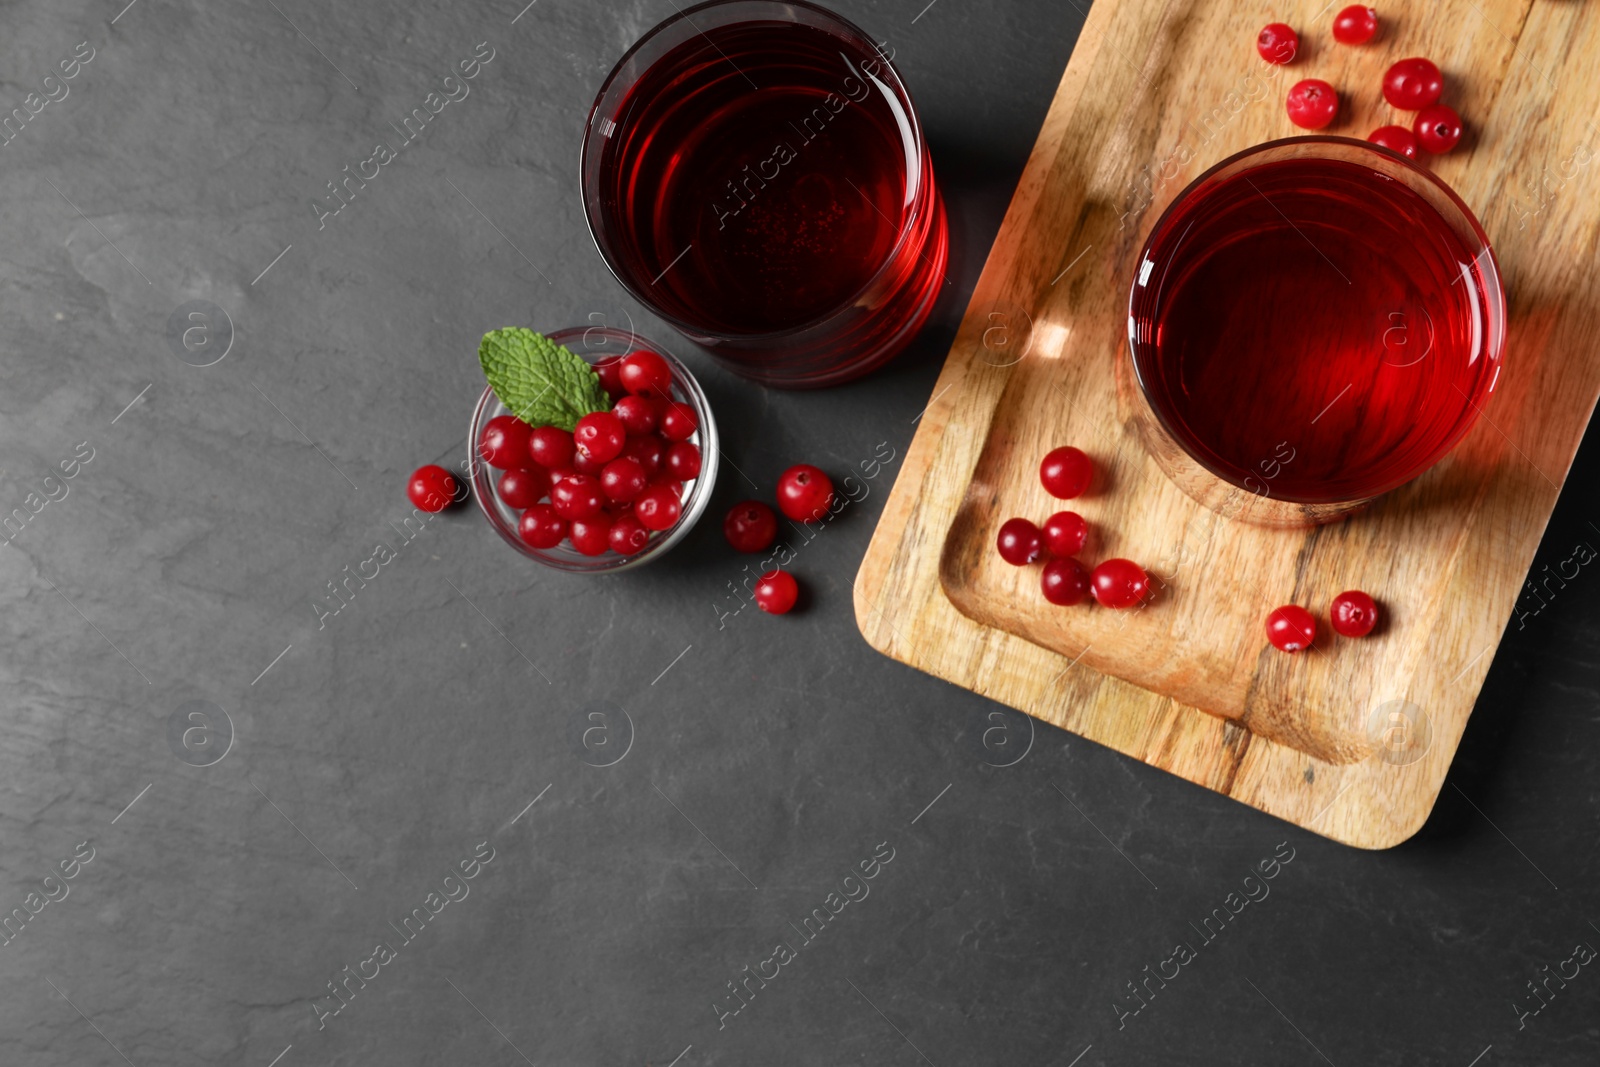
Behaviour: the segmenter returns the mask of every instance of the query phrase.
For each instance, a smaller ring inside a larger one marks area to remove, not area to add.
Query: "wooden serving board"
[[[1430,812],[1600,390],[1600,126],[1592,120],[1600,70],[1600,12],[1575,0],[1450,0],[1384,6],[1379,38],[1357,49],[1331,41],[1332,8],[1185,0],[1096,0],[859,574],[854,597],[862,634],[885,654],[1319,833],[1360,847],[1387,848],[1414,834]],[[1476,428],[1436,469],[1345,522],[1308,530],[1275,530],[1227,521],[1191,501],[1160,473],[1129,422],[1133,399],[1116,379],[1125,354],[1126,294],[1139,250],[1162,209],[1200,171],[1250,145],[1295,134],[1282,105],[1290,84],[1317,76],[1340,88],[1341,115],[1325,133],[1362,137],[1379,125],[1411,122],[1382,101],[1381,78],[1389,63],[1412,54],[1432,57],[1446,73],[1445,101],[1462,113],[1469,131],[1456,151],[1428,163],[1477,213],[1496,249],[1511,309],[1503,375]],[[1037,461],[1057,444],[1076,444],[1096,458],[1103,484],[1073,504],[1096,528],[1085,561],[1125,555],[1165,579],[1146,611],[1050,607],[1038,593],[1038,569],[1005,566],[992,548],[999,523],[1018,514],[1039,521],[1061,507],[1038,484]],[[1366,640],[1334,639],[1325,621],[1329,599],[1346,588],[1364,588],[1386,606],[1385,623]],[[1318,649],[1292,657],[1269,648],[1261,624],[1273,606],[1300,602],[1322,618]],[[1268,67],[1253,50],[1258,29],[1272,20],[1294,24],[1303,46],[1292,66]]]

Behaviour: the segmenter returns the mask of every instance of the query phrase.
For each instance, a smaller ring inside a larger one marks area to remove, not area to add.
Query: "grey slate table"
[[[1085,14],[1075,0],[839,0],[842,11],[891,43],[920,104],[952,212],[955,271],[936,319],[905,358],[865,382],[819,394],[767,393],[717,370],[626,297],[592,251],[575,185],[577,146],[592,93],[624,46],[673,10],[673,0],[333,4],[311,0],[35,0],[0,6],[0,103],[23,110],[1,151],[0,514],[14,516],[0,548],[0,868],[7,937],[0,955],[0,1064],[17,1065],[858,1064],[1592,1064],[1600,1060],[1600,975],[1575,946],[1600,944],[1594,747],[1600,743],[1600,581],[1587,569],[1510,627],[1438,808],[1417,839],[1385,854],[1360,853],[1318,838],[880,658],[856,634],[848,590],[898,463],[798,553],[808,601],[789,619],[725,613],[742,564],[722,546],[717,517],[750,488],[726,469],[710,517],[667,565],[596,581],[525,566],[467,509],[405,537],[404,477],[417,464],[463,456],[477,335],[490,326],[633,321],[700,369],[738,469],[764,486],[795,460],[841,469],[904,450]],[[492,51],[470,88],[335,216],[327,188],[483,43]],[[1535,570],[1600,541],[1592,495],[1600,454],[1582,453]],[[314,605],[384,543],[396,553],[336,616],[321,619]]]

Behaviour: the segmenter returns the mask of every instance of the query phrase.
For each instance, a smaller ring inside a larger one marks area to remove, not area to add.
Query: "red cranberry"
[[[1091,578],[1089,570],[1074,557],[1054,558],[1043,567],[1041,578],[1042,591],[1046,600],[1054,605],[1069,606],[1079,604],[1089,595]]]
[[[520,510],[530,508],[546,495],[551,485],[549,473],[542,468],[537,467],[530,470],[508,470],[500,476],[497,487],[500,499],[509,507]]]
[[[598,480],[591,475],[575,474],[554,484],[550,491],[551,502],[558,514],[567,520],[579,520],[592,518],[603,510],[606,500]]]
[[[1266,621],[1266,632],[1271,643],[1277,648],[1286,652],[1298,652],[1311,646],[1315,640],[1316,626],[1314,617],[1303,607],[1291,604],[1277,608],[1270,613]]]
[[[601,463],[608,462],[620,455],[627,439],[627,432],[620,418],[612,411],[589,413],[578,420],[573,436],[578,454]]]
[[[575,454],[571,465],[574,472],[593,476],[597,478],[602,473],[607,461],[596,459],[580,451]]]
[[[633,515],[624,515],[616,519],[611,525],[608,536],[609,545],[612,550],[623,556],[636,554],[648,544],[651,532]]]
[[[1396,125],[1389,125],[1374,130],[1367,139],[1370,142],[1391,150],[1413,161],[1417,157],[1418,149],[1417,138],[1410,129]]]
[[[479,453],[484,462],[498,469],[510,469],[523,466],[527,461],[531,429],[527,423],[510,415],[501,415],[490,419],[483,429],[479,445]]]
[[[1430,60],[1418,56],[1401,60],[1392,65],[1385,74],[1383,82],[1383,95],[1391,105],[1402,110],[1419,111],[1437,102],[1442,95],[1443,83],[1439,68]]]
[[[1332,122],[1338,112],[1338,96],[1332,85],[1319,79],[1305,79],[1292,86],[1286,99],[1286,109],[1289,117],[1294,124],[1305,129],[1322,129]]]
[[[698,418],[692,406],[681,402],[670,402],[665,404],[660,414],[660,434],[666,440],[673,443],[685,441],[698,430]]]
[[[1351,590],[1341,594],[1333,600],[1330,610],[1330,619],[1335,632],[1348,637],[1363,637],[1370,633],[1377,623],[1379,609],[1372,597],[1358,590]]]
[[[823,471],[809,464],[797,464],[785,470],[779,479],[776,496],[779,509],[791,520],[808,522],[819,520],[826,515],[834,499],[831,481]]]
[[[541,549],[555,548],[566,537],[568,528],[567,521],[559,515],[551,504],[536,504],[522,514],[517,530],[522,539],[533,547]]]
[[[667,443],[654,433],[641,436],[629,438],[623,449],[623,455],[638,459],[644,466],[647,472],[653,474],[660,469],[664,461],[667,449]]]
[[[628,435],[637,436],[654,432],[657,426],[658,417],[656,406],[646,398],[629,395],[625,395],[616,401],[612,410],[622,422]]]
[[[1044,554],[1044,541],[1039,529],[1031,522],[1022,518],[1013,518],[1003,523],[998,532],[997,541],[998,552],[1004,561],[1015,566],[1020,566],[1036,562]]]
[[[1333,34],[1336,40],[1343,44],[1357,45],[1364,44],[1374,36],[1378,27],[1377,13],[1373,8],[1360,5],[1352,5],[1343,9],[1337,14],[1333,26]]]
[[[611,399],[615,401],[624,396],[627,391],[623,384],[621,375],[622,357],[612,355],[592,365],[599,378],[601,384]]]
[[[1114,558],[1103,562],[1094,568],[1090,577],[1092,591],[1097,602],[1108,608],[1121,609],[1133,607],[1145,598],[1149,590],[1148,577],[1143,569],[1130,560]]]
[[[649,476],[640,462],[636,458],[624,456],[613,460],[605,465],[599,480],[603,492],[611,501],[631,501],[644,491],[649,481]]]
[[[449,471],[439,465],[426,465],[414,471],[408,483],[407,496],[415,507],[429,513],[438,513],[452,503],[459,489],[457,481]]]
[[[528,453],[534,462],[550,470],[559,470],[571,468],[575,454],[575,445],[572,433],[554,426],[544,426],[532,430],[529,438]]]
[[[1082,550],[1087,540],[1088,524],[1078,513],[1064,510],[1051,516],[1046,522],[1042,530],[1045,547],[1053,555],[1059,557],[1075,556]]]
[[[1462,136],[1463,128],[1459,115],[1449,106],[1434,104],[1423,109],[1415,118],[1414,131],[1422,148],[1432,154],[1442,154],[1454,148]]]
[[[660,398],[670,398],[672,382],[672,373],[669,365],[659,354],[649,351],[637,351],[623,358],[620,372],[621,382],[628,392],[636,395]]]
[[[570,523],[569,539],[574,548],[581,554],[587,556],[597,556],[603,554],[610,546],[609,537],[612,521],[603,511],[588,519],[575,519]]]
[[[665,531],[676,524],[681,514],[681,493],[670,484],[652,484],[635,501],[635,515],[646,528],[656,531]]]
[[[1085,453],[1075,447],[1067,446],[1054,449],[1045,456],[1040,465],[1040,478],[1045,489],[1053,496],[1059,499],[1071,499],[1083,494],[1089,488],[1093,475],[1093,463]]]
[[[773,543],[777,534],[777,518],[771,508],[759,501],[747,500],[736,505],[728,512],[723,525],[724,534],[729,544],[738,552],[755,553],[763,551]]]
[[[778,615],[785,614],[793,608],[798,598],[798,586],[792,575],[780,569],[765,572],[760,578],[755,588],[755,599],[758,607],[764,612]]]
[[[1262,59],[1272,64],[1279,65],[1291,63],[1298,52],[1298,36],[1292,28],[1282,22],[1266,25],[1259,33],[1256,44],[1256,48]]]
[[[698,446],[688,441],[682,441],[672,444],[666,453],[665,468],[679,481],[688,481],[698,477],[702,468],[702,457]]]

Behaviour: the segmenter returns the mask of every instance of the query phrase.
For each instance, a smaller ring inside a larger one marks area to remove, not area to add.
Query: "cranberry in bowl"
[[[523,330],[515,333],[560,347],[582,359],[594,370],[599,383],[585,382],[590,399],[577,407],[551,408],[544,390],[532,392],[539,402],[525,410],[528,428],[519,432],[513,414],[492,386],[486,387],[473,413],[468,439],[474,496],[490,525],[512,548],[544,565],[574,573],[611,573],[636,567],[661,557],[686,536],[708,504],[720,458],[716,425],[708,401],[690,370],[662,347],[634,332],[597,327],[576,327],[541,336]],[[527,439],[526,458],[504,447],[505,438]],[[673,441],[660,434],[660,414],[667,413]],[[561,420],[552,425],[550,411],[560,409]]]

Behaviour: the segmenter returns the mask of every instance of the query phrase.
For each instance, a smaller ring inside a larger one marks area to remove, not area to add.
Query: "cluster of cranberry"
[[[528,545],[548,551],[566,541],[583,556],[598,556],[609,550],[628,557],[644,550],[653,534],[672,529],[681,518],[685,483],[699,476],[703,457],[692,439],[700,428],[694,407],[674,397],[672,371],[664,359],[654,352],[640,351],[594,365],[602,386],[613,399],[613,409],[582,416],[571,433],[556,426],[534,427],[512,415],[495,416],[485,426],[477,446],[480,459],[501,472],[496,484],[497,495],[508,507],[522,512],[517,532]],[[429,466],[414,473],[408,495],[418,508],[437,512],[455,496],[455,479],[440,467]]]
[[[1297,652],[1313,646],[1316,636],[1316,619],[1305,607],[1292,604],[1277,608],[1268,615],[1265,626],[1269,641],[1277,648],[1286,652]],[[1355,638],[1364,637],[1375,628],[1379,615],[1378,606],[1370,595],[1356,589],[1339,594],[1331,603],[1329,614],[1332,627],[1339,635]]]
[[[1077,512],[1063,511],[1050,516],[1042,529],[1027,519],[1013,518],[1002,524],[998,533],[998,553],[1006,562],[1019,567],[1049,557],[1042,570],[1041,589],[1047,602],[1068,607],[1082,602],[1092,593],[1096,602],[1108,608],[1125,609],[1137,605],[1149,592],[1149,579],[1144,570],[1132,561],[1116,558],[1103,561],[1090,572],[1076,557],[1088,540],[1089,526]],[[1040,463],[1040,478],[1045,490],[1058,499],[1067,500],[1080,496],[1090,487],[1094,472],[1092,460],[1078,448],[1068,446],[1051,450]]]
[[[1385,74],[1382,89],[1385,100],[1398,109],[1417,113],[1411,129],[1392,124],[1373,131],[1367,140],[1415,160],[1420,148],[1437,155],[1453,149],[1464,132],[1459,114],[1439,102],[1444,85],[1438,66],[1426,58],[1412,57],[1393,64]],[[1322,129],[1331,123],[1338,112],[1338,94],[1332,85],[1320,79],[1305,79],[1295,84],[1288,93],[1286,107],[1290,120],[1304,129]],[[1372,39],[1378,28],[1377,12],[1372,8],[1354,4],[1338,12],[1333,25],[1333,37],[1342,44],[1361,45]],[[1299,37],[1289,25],[1273,22],[1262,29],[1257,39],[1257,51],[1270,64],[1289,64],[1299,51]]]
[[[817,522],[829,513],[835,500],[833,486],[825,472],[810,464],[798,464],[787,468],[779,478],[776,496],[778,507],[787,518],[799,522]],[[757,553],[765,551],[775,542],[778,530],[777,517],[770,506],[759,500],[745,500],[731,507],[724,520],[723,533],[730,546],[741,553]],[[798,586],[793,576],[779,567],[761,574],[754,591],[755,601],[762,611],[772,614],[784,614],[793,608],[798,598]]]

